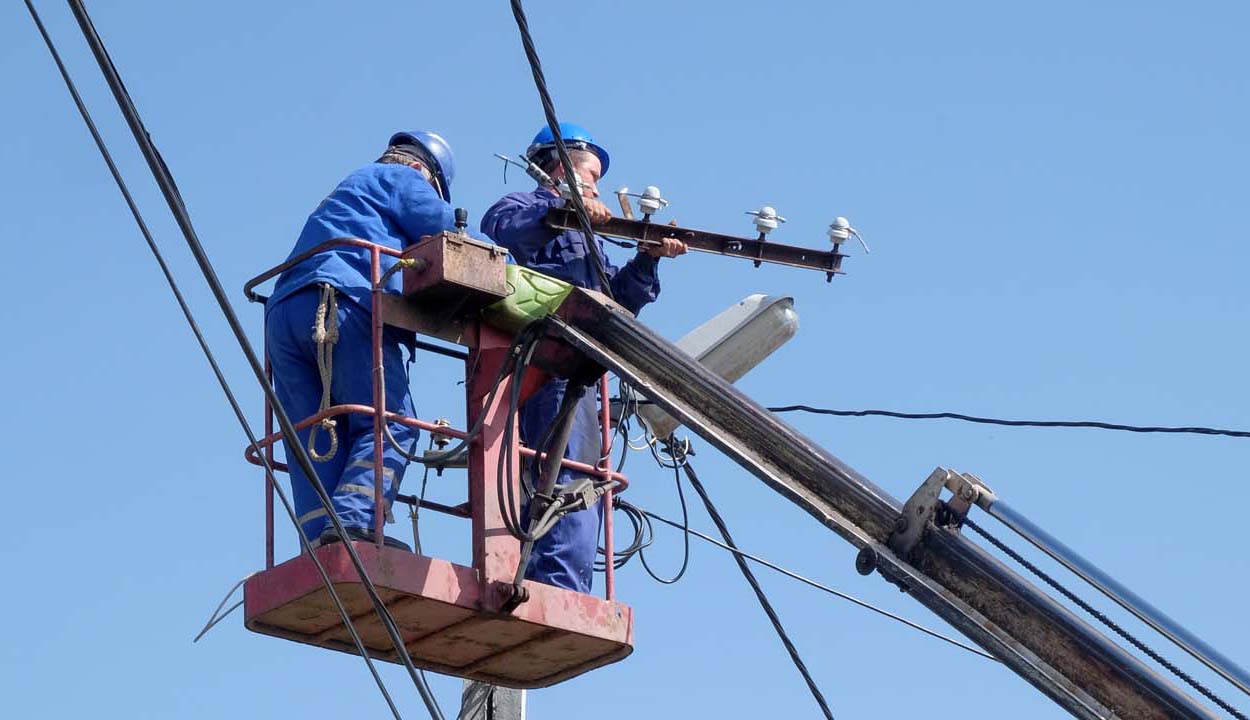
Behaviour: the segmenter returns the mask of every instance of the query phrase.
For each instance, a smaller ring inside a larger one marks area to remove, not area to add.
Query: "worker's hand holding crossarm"
[[[574,169],[583,203],[592,224],[597,224],[605,222],[613,217],[612,211],[599,199],[597,184],[601,176],[601,162],[595,154],[587,151],[579,151],[572,155]],[[652,258],[675,257],[687,252],[687,247],[684,242],[676,238],[669,237],[654,245],[640,245],[639,250]],[[566,177],[562,166],[557,166],[551,173],[552,179],[558,182]],[[675,220],[669,225],[676,225]]]
[[[640,250],[654,258],[661,258],[663,257],[672,258],[686,253],[688,249],[686,243],[674,237],[666,237],[661,240],[661,244],[640,246]],[[676,220],[671,220],[669,226],[677,226]]]
[[[583,203],[592,224],[599,224],[605,222],[613,217],[611,210],[602,202],[595,197],[590,197],[584,194],[582,197]]]
[[[674,237],[666,237],[661,240],[659,244],[639,244],[639,251],[653,258],[672,258],[686,253],[688,249],[686,243]],[[583,196],[583,202],[592,224],[597,224],[605,222],[613,217],[612,211],[602,202],[595,197]],[[670,225],[676,226],[676,221],[670,221]]]

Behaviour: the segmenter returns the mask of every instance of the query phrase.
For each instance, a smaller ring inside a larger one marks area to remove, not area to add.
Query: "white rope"
[[[316,313],[313,329],[313,339],[317,346],[316,354],[322,389],[322,395],[319,412],[323,412],[330,407],[333,352],[339,337],[339,331],[336,294],[333,286],[324,283],[321,287],[321,297]],[[332,418],[324,418],[311,428],[308,443],[308,452],[316,462],[324,462],[334,457],[338,449],[338,437],[335,431],[336,421]],[[319,430],[325,430],[330,436],[330,446],[325,454],[320,454],[316,448],[316,439]]]

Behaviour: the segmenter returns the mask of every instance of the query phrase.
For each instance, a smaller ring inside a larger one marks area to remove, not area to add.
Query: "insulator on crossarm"
[[[786,218],[779,216],[774,208],[770,206],[763,206],[758,210],[746,211],[746,214],[755,216],[754,223],[756,229],[763,237],[777,228],[779,224],[787,222]]]

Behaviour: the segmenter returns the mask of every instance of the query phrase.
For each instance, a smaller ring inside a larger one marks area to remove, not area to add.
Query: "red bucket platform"
[[[633,650],[633,618],[631,608],[614,600],[611,512],[605,512],[605,599],[526,580],[527,599],[509,610],[504,608],[520,558],[520,543],[506,529],[496,482],[500,458],[519,469],[521,456],[535,454],[515,441],[503,443],[504,426],[510,421],[508,403],[513,376],[506,373],[492,400],[491,389],[509,355],[513,338],[464,316],[446,313],[447,294],[467,291],[479,295],[503,292],[503,259],[496,248],[479,248],[461,236],[444,233],[414,246],[404,255],[422,260],[414,270],[405,270],[405,297],[378,293],[380,256],[395,251],[356,239],[332,241],[312,253],[333,245],[369,247],[373,258],[375,367],[380,368],[382,323],[398,326],[470,348],[465,362],[467,423],[471,427],[485,414],[479,433],[469,442],[467,460],[468,502],[454,508],[417,500],[421,507],[469,519],[472,525],[472,568],[370,542],[353,543],[369,577],[392,616],[414,665],[428,670],[514,688],[542,688],[627,657]],[[274,564],[273,478],[266,478],[266,569],[250,577],[244,585],[245,625],[251,631],[355,655],[357,649],[311,557],[305,554]],[[335,543],[315,550],[371,657],[392,663],[401,661],[342,543]],[[355,412],[374,416],[375,448],[381,446],[383,423],[388,420],[461,439],[465,433],[386,411],[375,369],[374,406],[340,405],[297,423],[302,428],[329,416]],[[599,467],[564,461],[573,471],[617,480],[618,491],[628,484],[605,460]],[[604,457],[611,457],[606,375],[599,382]],[[275,470],[287,469],[274,459],[273,445],[280,439],[267,406],[267,437],[260,443]],[[297,258],[250,281],[245,290],[255,300],[252,288],[303,258]],[[545,376],[536,370],[527,374],[522,399],[538,388]],[[377,518],[385,516],[380,493],[375,497]],[[511,477],[513,495],[519,496],[518,478]],[[262,464],[249,447],[248,461]]]
[[[384,546],[380,551],[373,542],[356,542],[355,546],[369,575],[392,614],[415,665],[434,671],[515,688],[541,688],[624,658],[632,652],[633,621],[630,607],[589,595],[526,581],[530,599],[507,614],[482,609],[495,604],[474,569]],[[246,627],[256,632],[355,654],[356,649],[310,558],[297,557],[249,579],[245,587]],[[316,550],[371,655],[380,660],[400,662],[341,543],[320,548]]]

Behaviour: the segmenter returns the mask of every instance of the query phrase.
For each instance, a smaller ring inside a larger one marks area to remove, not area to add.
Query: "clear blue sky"
[[[663,264],[664,293],[642,318],[673,338],[752,291],[792,295],[803,322],[797,338],[741,384],[761,402],[1249,428],[1246,168],[1250,166],[1249,14],[1242,3],[740,3],[634,1],[530,4],[531,20],[561,117],[590,126],[614,156],[605,187],[661,185],[683,224],[748,232],[744,210],[770,203],[791,219],[773,238],[818,247],[833,215],[848,215],[874,247],[830,286],[819,275],[698,255]],[[0,360],[9,411],[0,416],[8,513],[0,693],[8,717],[383,717],[387,713],[360,660],[248,633],[235,616],[194,647],[189,641],[228,586],[263,564],[261,475],[241,460],[244,441],[20,2],[0,9],[0,160],[7,261],[0,264],[6,348]],[[327,2],[92,2],[95,21],[185,196],[202,238],[256,341],[261,313],[241,300],[242,282],[285,257],[306,215],[345,172],[374,158],[393,129],[426,127],[445,132],[460,160],[455,197],[476,222],[497,195],[525,187],[516,174],[505,188],[492,153],[520,151],[543,120],[507,3]],[[937,463],[980,474],[1009,501],[1243,664],[1250,664],[1250,628],[1244,620],[1247,440],[1011,429],[933,422],[794,418],[800,428],[898,497],[907,496]],[[531,696],[531,717],[816,717],[816,709],[728,556],[698,544],[683,582],[661,588],[632,566],[620,575],[620,596],[636,608],[637,651],[625,662]],[[1058,709],[1006,670],[763,570],[761,577],[838,717],[1054,718]],[[706,447],[698,465],[742,546],[933,626],[939,622],[883,581],[854,574],[852,548]],[[259,398],[63,2],[39,5],[239,392],[259,424]],[[423,415],[461,417],[455,362],[431,357],[420,362],[413,383]],[[675,516],[671,478],[635,459],[633,501]],[[442,556],[467,560],[465,526],[431,522],[426,543]],[[401,670],[384,670],[408,718],[425,715]],[[681,551],[677,533],[663,532],[654,564],[675,569]],[[453,714],[459,682],[436,677],[433,687]],[[457,501],[464,487],[449,476],[431,494]],[[970,694],[952,701],[953,678]]]

